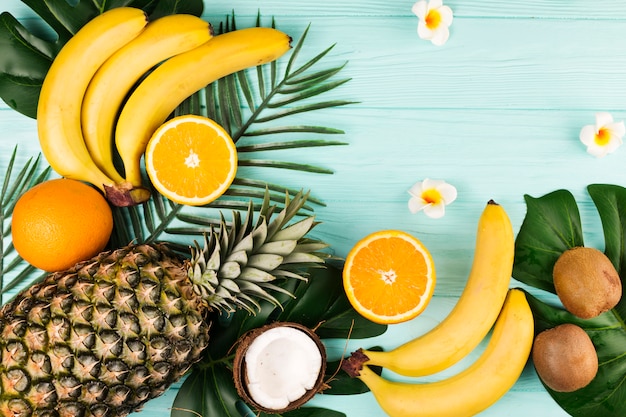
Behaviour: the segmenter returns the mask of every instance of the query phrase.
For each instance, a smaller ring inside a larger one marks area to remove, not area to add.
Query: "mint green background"
[[[472,259],[477,219],[488,199],[494,199],[508,210],[516,234],[525,214],[524,193],[537,197],[562,187],[572,191],[579,203],[587,245],[603,249],[602,233],[594,206],[584,188],[591,183],[626,184],[626,146],[601,160],[588,155],[577,137],[582,126],[593,123],[596,111],[608,111],[618,120],[625,119],[626,4],[623,0],[589,1],[576,0],[480,1],[446,1],[455,14],[448,43],[440,48],[416,36],[417,19],[410,11],[413,1],[363,0],[271,1],[207,0],[204,18],[215,23],[235,9],[239,28],[252,25],[259,9],[267,24],[273,15],[279,28],[297,39],[310,22],[311,26],[303,57],[311,56],[336,43],[324,65],[330,66],[349,61],[342,74],[353,79],[325,97],[352,100],[360,103],[295,118],[297,123],[320,124],[343,129],[349,146],[283,152],[284,159],[319,164],[334,170],[334,175],[303,174],[265,169],[251,173],[270,180],[277,179],[294,187],[310,189],[328,205],[315,211],[321,223],[313,234],[331,244],[336,255],[343,257],[356,241],[369,233],[390,227],[409,231],[425,243],[435,259],[438,277],[435,295],[426,311],[414,321],[390,327],[386,334],[373,340],[348,342],[348,352],[360,346],[381,345],[389,349],[431,328],[451,310],[465,283]],[[516,385],[498,403],[480,415],[490,417],[567,416],[545,392],[530,364]],[[458,188],[458,199],[448,207],[445,218],[435,220],[407,211],[408,187],[425,178],[444,179]],[[0,170],[4,170],[8,154],[18,142],[20,159],[38,155],[35,122],[20,115],[0,102]],[[350,397],[317,396],[312,403],[347,412],[348,417],[384,416],[370,394]],[[31,11],[18,0],[2,0],[2,9],[11,12],[26,25],[47,32]],[[139,416],[167,416],[176,392],[175,386],[162,397],[149,402]],[[429,381],[452,375],[479,356],[482,346],[461,363],[440,374],[419,381]],[[330,355],[337,358],[346,349],[345,341],[326,341]]]

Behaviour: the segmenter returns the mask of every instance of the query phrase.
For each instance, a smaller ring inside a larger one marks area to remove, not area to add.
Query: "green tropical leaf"
[[[245,196],[260,198],[259,189],[263,192],[267,189],[273,193],[280,192],[283,197],[285,192],[291,195],[296,195],[299,190],[291,188],[286,188],[283,186],[277,184],[267,183],[266,181],[250,178],[235,178],[231,187],[227,192],[227,194],[234,194],[240,197]],[[324,206],[326,204],[321,200],[312,195],[309,195],[307,201],[315,204],[316,205]],[[313,210],[311,206],[306,205],[302,208],[306,210]],[[239,188],[247,190],[245,193],[238,193]],[[269,196],[273,201],[272,195]]]
[[[624,317],[615,310],[605,313],[595,318],[583,320],[576,317],[559,307],[552,306],[527,293],[527,298],[535,316],[536,330],[540,331],[551,328],[564,323],[573,323],[583,328],[591,338],[598,354],[599,366],[597,375],[589,385],[572,393],[557,392],[544,385],[546,389],[559,405],[572,416],[577,417],[599,416],[608,417],[622,417],[626,411],[626,405],[623,400],[626,390],[623,383],[626,376],[626,331],[624,327]]]
[[[249,69],[227,76],[197,93],[202,96],[206,106],[200,113],[215,120],[227,130],[237,145],[238,152],[248,154],[257,152],[309,147],[345,145],[345,142],[307,137],[311,135],[335,135],[344,133],[341,129],[325,126],[309,126],[290,123],[280,124],[275,123],[297,114],[348,105],[354,102],[345,100],[331,100],[311,101],[311,99],[337,88],[349,81],[349,78],[333,79],[345,67],[346,63],[330,68],[318,69],[317,66],[332,49],[332,45],[295,69],[299,63],[297,59],[304,46],[309,27],[307,27],[288,56],[284,71],[279,68],[284,59],[261,66]],[[256,158],[244,158],[239,161],[240,166],[267,167],[293,170],[316,173],[331,174],[332,170],[311,164]],[[237,29],[234,14],[218,25],[217,34]],[[261,25],[260,13],[257,18],[257,26]],[[248,179],[237,176],[242,182]],[[281,141],[277,140],[278,136],[285,138]],[[245,143],[239,140],[246,138]],[[273,18],[271,25],[275,27]],[[269,122],[275,122],[270,127]]]
[[[315,271],[308,283],[300,285],[294,294],[298,302],[289,304],[281,315],[281,320],[301,323],[312,328],[317,328],[316,333],[322,338],[348,338],[361,339],[375,336],[383,333],[387,326],[377,325],[365,319],[351,307],[343,289],[341,270],[329,266],[324,269]]]
[[[626,311],[626,298],[622,299],[615,308],[592,319],[580,319],[566,311],[554,295],[548,296],[546,301],[528,293],[528,299],[534,315],[536,333],[564,323],[573,323],[584,329],[590,337],[598,353],[599,367],[597,375],[589,385],[572,393],[555,392],[546,386],[547,391],[566,412],[575,417],[599,416],[608,417],[620,417],[626,414],[626,384]],[[537,199],[527,198],[528,207],[526,216],[516,240],[516,253],[513,272],[513,277],[531,286],[554,293],[554,285],[552,279],[552,268],[558,257],[563,251],[575,246],[584,246],[583,232],[576,202],[568,191],[559,190]],[[595,184],[588,187],[588,191],[599,213],[605,237],[605,253],[613,263],[621,277],[623,287],[626,267],[626,188],[614,185]]]
[[[280,150],[298,148],[303,148],[324,146],[333,145],[342,145],[346,143],[342,142],[335,142],[327,141],[323,142],[316,140],[298,140],[296,141],[270,142],[261,144],[254,145],[253,147],[248,147],[242,146],[238,147],[238,152],[249,152],[271,150]]]
[[[187,0],[183,1],[179,0],[136,0],[132,2],[132,6],[141,8],[147,11],[151,20],[154,20],[160,17],[173,14],[191,14],[197,16],[201,16],[204,10],[204,0]],[[126,3],[130,0],[118,0]]]
[[[354,103],[354,102],[343,100],[335,100],[331,101],[325,101],[301,105],[299,106],[293,106],[281,110],[277,110],[266,116],[257,118],[257,123],[263,123],[272,121],[280,118],[289,116],[300,113],[329,108],[342,106]],[[328,133],[342,133],[344,132],[338,129],[334,129]],[[254,135],[247,131],[246,136],[252,136]],[[345,143],[336,143],[339,144],[346,144]]]
[[[339,129],[331,128],[320,126],[296,125],[291,126],[269,127],[266,128],[254,130],[245,133],[246,136],[258,136],[274,134],[281,133],[308,133],[331,134],[341,134],[346,133]],[[320,142],[320,146],[324,144],[329,145],[329,142]]]
[[[555,293],[554,286],[552,280],[552,268],[560,254],[569,248],[583,245],[582,229],[579,212],[572,194],[566,190],[558,190],[539,198],[534,198],[528,195],[524,196],[527,206],[527,212],[517,237],[515,247],[515,259],[513,271],[513,276],[524,283]]]
[[[328,409],[316,407],[304,407],[289,412],[269,414],[264,412],[257,411],[253,411],[241,400],[237,402],[238,416],[243,417],[345,417],[345,414],[340,412]]]
[[[28,6],[56,33],[55,39],[43,39],[33,34],[8,12],[0,13],[0,96],[7,105],[28,117],[35,118],[40,89],[49,68],[59,50],[79,29],[96,16],[110,9],[123,6],[130,6],[140,8],[146,11],[151,19],[174,13],[188,13],[200,16],[204,6],[203,0],[187,0],[183,2],[176,0],[119,0],[105,1],[79,0],[75,2],[64,0],[21,0]]]
[[[334,172],[332,170],[314,165],[296,163],[284,161],[271,160],[257,159],[240,159],[238,162],[239,166],[256,167],[265,167],[276,168],[291,169],[313,173],[326,174],[331,174]]]
[[[285,195],[296,195],[302,190],[284,189],[279,186],[261,189],[266,184],[261,181],[245,183],[246,188],[232,187],[227,191],[225,196],[233,199],[223,197],[205,207],[196,209],[170,201],[153,189],[151,199],[139,206],[127,207],[113,207],[114,227],[110,243],[110,247],[117,247],[124,246],[131,242],[140,243],[147,243],[165,241],[176,246],[176,242],[183,240],[187,243],[178,246],[183,253],[187,253],[190,239],[200,239],[221,221],[220,210],[237,211],[244,211],[248,209],[252,199],[262,201],[265,197],[280,210],[284,207]],[[314,209],[306,203],[298,208],[300,214],[310,214]],[[261,211],[261,203],[257,203],[252,205],[256,213]],[[150,187],[149,181],[145,183]]]
[[[265,157],[261,158],[254,154],[290,149],[345,145],[342,141],[325,139],[324,135],[344,134],[342,130],[326,126],[306,126],[293,121],[291,116],[348,105],[352,101],[323,99],[325,93],[341,88],[349,79],[336,77],[346,64],[324,68],[323,60],[331,50],[331,46],[304,63],[299,62],[309,28],[306,29],[288,56],[266,65],[242,71],[217,81],[184,101],[173,114],[199,114],[213,118],[226,128],[237,143],[238,151],[250,157],[242,159],[247,177],[238,176],[224,196],[205,207],[192,208],[169,201],[153,190],[153,198],[141,206],[114,209],[115,228],[109,246],[118,247],[133,243],[168,241],[179,252],[187,254],[190,241],[212,230],[222,220],[221,209],[245,211],[251,204],[255,213],[265,212],[270,202],[279,203],[275,209],[280,210],[286,195],[296,195],[300,190],[263,180],[262,172],[267,167],[330,174],[333,170],[310,163],[298,163]],[[382,334],[387,327],[368,322],[353,310],[343,293],[339,269],[311,269],[309,281],[286,279],[273,289],[282,309],[267,301],[260,301],[260,309],[254,316],[243,310],[228,317],[216,316],[206,360],[197,366],[183,384],[172,410],[172,416],[188,416],[190,411],[206,415],[245,415],[250,411],[233,393],[230,350],[238,337],[246,331],[272,321],[288,317],[318,326],[318,332],[325,337],[348,337],[368,337]],[[0,49],[10,51],[0,55],[0,96],[13,108],[34,118],[40,88],[50,64],[62,46],[82,25],[106,9],[125,5],[141,7],[154,17],[176,12],[198,13],[196,6],[201,0],[182,2],[175,0],[116,0],[105,2],[79,0],[72,6],[65,0],[23,0],[58,34],[58,40],[48,41],[35,37],[8,13],[0,16]],[[42,272],[17,259],[10,261],[3,255],[2,278],[5,290],[27,283]],[[336,392],[346,394],[363,392],[366,388],[352,379],[333,376],[332,385]],[[284,414],[293,417],[338,417],[344,414],[331,410],[310,407]],[[284,215],[284,219],[312,211],[314,205],[324,205],[322,200],[311,195],[307,200],[308,204]],[[236,29],[234,13],[219,24],[219,32]],[[303,238],[300,249],[316,247],[316,243]],[[268,234],[280,228],[280,218],[268,227]],[[2,244],[9,240],[10,228],[3,228]],[[319,308],[321,294],[328,303],[323,310]],[[293,273],[286,267],[281,273],[287,278]],[[13,187],[5,185],[5,195],[11,195]],[[19,189],[27,189],[37,180],[33,181]],[[10,243],[2,253],[11,253]],[[4,214],[10,217],[10,203]],[[22,68],[21,72],[13,73],[13,68]],[[256,26],[262,25],[259,13]],[[5,181],[12,176],[8,171]]]
[[[181,387],[176,397],[172,406],[171,417],[189,417],[190,415],[213,416],[239,416],[236,404],[239,399],[238,395],[232,382],[232,372],[227,368],[219,363],[194,373],[188,376]]]
[[[11,230],[10,221],[16,201],[24,192],[33,186],[40,183],[46,179],[50,172],[49,168],[41,169],[40,156],[28,159],[20,169],[15,165],[18,147],[16,146],[11,155],[4,175],[0,195],[0,202],[1,206],[0,215],[2,227],[0,231],[0,305],[5,301],[3,295],[36,275],[42,276],[41,272],[23,261],[9,241]]]
[[[226,129],[237,143],[238,154],[248,156],[239,158],[239,167],[248,167],[247,176],[238,175],[224,195],[206,207],[211,209],[246,210],[251,199],[257,209],[264,197],[266,189],[270,191],[270,201],[280,203],[286,193],[294,195],[299,191],[281,184],[272,183],[263,180],[263,170],[267,168],[293,170],[318,174],[333,174],[332,169],[311,163],[301,163],[254,156],[260,152],[267,153],[290,149],[345,145],[342,141],[309,136],[344,134],[342,130],[330,127],[297,125],[291,123],[266,126],[268,122],[285,121],[298,114],[345,105],[353,102],[338,100],[309,101],[311,91],[326,92],[344,83],[347,79],[338,82],[332,80],[346,65],[322,69],[316,68],[332,48],[328,48],[300,66],[297,59],[304,47],[308,26],[290,54],[285,58],[259,67],[247,69],[223,78],[196,93],[179,106],[175,114],[199,114],[214,119]],[[170,239],[174,236],[201,236],[208,228],[220,220],[215,219],[211,222],[189,215],[190,209],[167,200],[152,192],[155,197],[141,207],[116,209],[115,245],[133,241],[139,242]],[[236,29],[234,12],[217,25],[217,34]],[[322,200],[311,194],[302,210],[313,210],[312,205],[324,205]],[[290,106],[285,108],[275,107],[282,99],[281,89],[288,89]],[[278,68],[286,60],[284,73]],[[300,100],[294,100],[294,95],[300,94],[298,88],[301,92]],[[257,18],[257,26],[261,24],[260,13]]]
[[[378,336],[386,330],[386,326],[373,323],[363,318],[352,308],[343,290],[340,270],[328,264],[326,268],[311,270],[309,281],[288,280],[289,290],[297,297],[291,298],[284,294],[276,295],[283,305],[282,309],[265,302],[261,303],[261,308],[257,314],[251,315],[244,311],[239,311],[229,316],[215,316],[211,336],[211,343],[208,348],[206,359],[196,367],[180,390],[174,407],[189,410],[204,416],[214,415],[227,416],[234,407],[240,409],[240,415],[244,415],[249,411],[245,405],[239,403],[240,397],[233,398],[234,385],[232,381],[232,371],[233,347],[243,334],[270,321],[291,321],[300,323],[314,329],[321,338],[345,338],[350,337],[356,339]],[[337,394],[348,395],[366,392],[367,388],[359,381],[336,374],[339,364],[331,361],[326,368],[326,380],[331,381],[331,389],[324,391],[325,394]],[[340,416],[344,414],[331,410],[304,406],[300,410],[283,414],[285,417],[300,416]],[[202,405],[197,399],[209,392],[216,398],[222,399],[220,405],[221,409],[208,409],[215,404],[212,400]],[[225,372],[230,372],[230,381],[223,381],[217,377]],[[216,381],[222,381],[222,385],[216,385]],[[173,417],[180,415],[172,413]]]
[[[36,118],[36,112],[40,89],[44,78],[58,49],[56,45],[38,38],[30,33],[20,22],[7,12],[3,12],[0,16],[0,48],[3,52],[0,56],[0,96],[9,107],[31,118]]]
[[[615,185],[603,185],[597,184],[588,186],[588,191],[599,212],[603,228],[605,243],[605,253],[612,262],[618,271],[622,271],[626,272],[626,243],[624,239],[626,235],[626,211],[623,210],[626,206],[626,193],[623,187]]]
[[[282,416],[287,417],[340,417],[345,416],[345,414],[334,410],[327,409],[316,407],[304,407],[282,414]],[[271,417],[276,415],[264,413],[260,416],[267,417]]]

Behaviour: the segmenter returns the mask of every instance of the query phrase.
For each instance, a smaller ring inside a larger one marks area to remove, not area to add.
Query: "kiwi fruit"
[[[567,250],[560,255],[553,268],[553,280],[556,292],[564,307],[575,316],[585,319],[592,318],[615,307],[622,297],[622,285],[620,277],[612,263],[604,253],[597,249],[588,247],[576,247]]]
[[[598,370],[598,357],[594,346],[590,338],[582,328],[574,324],[566,323],[541,332],[536,336],[533,344],[532,357],[537,373],[546,386],[557,392],[572,392],[587,386],[594,378]]]

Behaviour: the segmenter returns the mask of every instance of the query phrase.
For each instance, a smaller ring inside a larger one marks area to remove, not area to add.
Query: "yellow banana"
[[[486,349],[475,362],[459,374],[440,381],[427,383],[393,382],[380,377],[365,365],[358,376],[370,389],[382,409],[391,417],[466,417],[473,416],[486,409],[497,401],[515,384],[522,372],[530,354],[534,333],[533,316],[524,293],[518,289],[511,289],[507,296]]]
[[[504,209],[491,200],[486,206],[479,219],[473,264],[464,290],[452,311],[441,323],[427,333],[392,350],[387,352],[361,350],[358,355],[353,355],[349,361],[381,366],[407,376],[423,376],[438,372],[458,362],[479,344],[491,328],[499,313],[507,293],[512,272],[514,252],[514,236],[510,220]]]
[[[176,14],[163,17],[149,23],[143,32],[112,55],[96,72],[86,91],[81,114],[84,139],[88,150],[95,162],[103,172],[118,182],[122,183],[123,179],[114,166],[112,154],[114,126],[122,103],[135,83],[154,66],[168,58],[201,45],[212,37],[212,29],[209,23],[196,16],[184,14]]]
[[[147,17],[141,9],[126,7],[120,7],[108,11],[92,19],[67,42],[54,60],[42,85],[37,112],[38,135],[43,154],[52,168],[62,176],[91,183],[104,191],[111,190],[111,194],[116,194],[118,187],[114,180],[101,171],[94,162],[88,151],[83,138],[80,120],[81,104],[89,82],[101,64],[117,50],[138,35],[147,25]],[[130,190],[119,190],[124,194],[128,194]],[[137,194],[133,193],[133,198],[141,198]]]
[[[115,134],[116,145],[123,162],[127,181],[136,186],[141,186],[140,161],[149,140],[153,133],[184,99],[217,79],[252,66],[256,66],[275,60],[290,49],[291,38],[277,29],[256,27],[238,30],[218,35],[199,47],[171,58],[166,61],[149,74],[137,87],[124,105],[118,119]]]

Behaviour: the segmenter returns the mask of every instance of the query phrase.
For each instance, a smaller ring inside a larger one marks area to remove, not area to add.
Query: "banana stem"
[[[113,205],[119,207],[128,207],[141,204],[149,200],[151,193],[149,190],[143,187],[137,187],[128,182],[124,182],[111,186],[104,186],[105,190],[105,195],[108,201]]]
[[[358,349],[357,351],[352,352],[351,356],[342,362],[341,369],[345,371],[350,377],[354,378],[359,376],[364,364],[369,360],[369,357],[364,353],[362,349]]]

